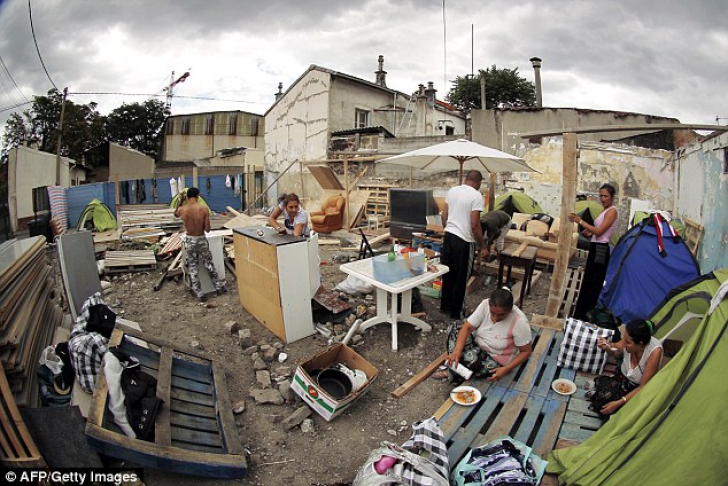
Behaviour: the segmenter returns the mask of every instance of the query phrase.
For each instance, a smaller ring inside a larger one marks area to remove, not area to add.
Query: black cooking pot
[[[337,369],[331,368],[327,368],[320,372],[317,377],[317,384],[329,395],[335,399],[340,399],[345,397],[351,393],[352,389],[352,384],[348,375]]]

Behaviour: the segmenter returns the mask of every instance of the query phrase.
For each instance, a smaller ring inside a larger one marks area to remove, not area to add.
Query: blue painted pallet
[[[149,467],[186,474],[227,479],[243,478],[248,475],[245,453],[238,437],[224,376],[224,370],[218,361],[202,355],[195,350],[174,347],[163,340],[149,337],[137,332],[115,329],[109,346],[116,345],[139,360],[144,370],[157,378],[157,396],[165,401],[156,417],[154,443],[126,437],[113,422],[108,406],[108,386],[102,372],[99,376],[86,428],[87,439],[91,445],[101,453]],[[132,335],[160,348],[156,351],[135,344],[124,335]]]

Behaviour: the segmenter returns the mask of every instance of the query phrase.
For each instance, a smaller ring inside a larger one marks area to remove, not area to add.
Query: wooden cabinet
[[[314,283],[318,286],[318,246],[316,241],[290,235],[279,235],[269,229],[263,229],[264,235],[259,237],[258,232],[260,227],[234,229],[234,245],[236,272],[240,302],[243,307],[275,335],[285,342],[289,343],[311,335],[315,332],[312,316],[311,301],[312,294],[311,290]],[[311,263],[316,260],[316,266]]]

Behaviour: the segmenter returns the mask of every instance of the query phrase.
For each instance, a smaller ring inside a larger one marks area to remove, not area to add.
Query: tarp
[[[604,285],[598,300],[597,307],[608,310],[622,322],[646,318],[667,295],[673,288],[697,278],[700,274],[698,263],[679,235],[673,238],[670,233],[668,223],[661,219],[663,251],[661,254],[658,244],[657,228],[653,219],[649,218],[632,227],[621,237],[610,258]]]
[[[559,475],[559,484],[600,486],[638,484],[642,486],[661,485],[725,484],[728,476],[728,461],[724,460],[728,453],[728,416],[725,412],[725,398],[728,394],[728,381],[724,377],[728,364],[728,298],[728,281],[724,281],[721,287],[713,297],[713,310],[704,317],[693,334],[673,359],[588,440],[577,446],[553,451],[549,457],[548,471]]]
[[[117,221],[110,209],[102,202],[98,199],[94,198],[88,204],[79,218],[77,226],[77,230],[81,230],[85,228],[87,222],[90,221],[93,223],[93,229],[102,232],[117,228]]]
[[[198,203],[207,208],[210,213],[212,215],[212,211],[207,203],[204,199],[201,194],[200,194],[197,199],[198,199]],[[170,203],[170,207],[174,209],[177,205],[177,201],[179,200],[179,193],[173,197]],[[189,188],[186,188],[181,191],[182,192],[186,194],[188,189]]]
[[[494,203],[494,209],[503,211],[512,216],[514,212],[526,213],[527,214],[544,213],[544,211],[536,201],[526,194],[518,191],[510,191],[496,197]]]
[[[583,200],[575,202],[575,208],[574,212],[580,216],[587,223],[593,225],[598,216],[604,211],[603,206],[598,202],[594,200]]]

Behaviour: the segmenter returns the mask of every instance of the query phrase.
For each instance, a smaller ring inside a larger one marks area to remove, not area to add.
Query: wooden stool
[[[537,248],[524,244],[520,246],[516,244],[510,244],[501,252],[498,273],[498,280],[499,286],[503,284],[503,271],[505,266],[507,266],[507,274],[506,281],[510,281],[512,269],[513,266],[522,268],[525,270],[519,297],[518,306],[521,307],[526,293],[530,294],[530,287],[535,265]]]

